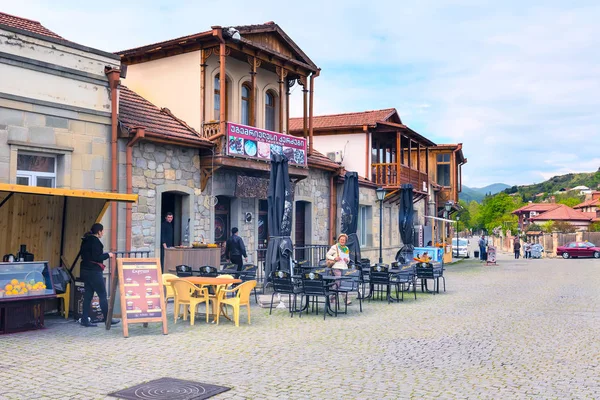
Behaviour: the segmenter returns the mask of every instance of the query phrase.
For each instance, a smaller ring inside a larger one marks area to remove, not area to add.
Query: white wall
[[[344,157],[342,164],[347,171],[355,171],[361,176],[370,179],[370,173],[366,168],[366,134],[358,133],[360,134],[327,135],[325,136],[314,136],[314,148],[325,155],[329,152],[341,151]]]
[[[153,61],[128,66],[127,78],[122,82],[127,86],[159,107],[169,108],[178,117],[200,132],[202,123],[201,118],[200,86],[201,84],[200,51],[168,57]],[[251,81],[249,64],[227,56],[226,65],[226,71],[228,82],[228,120],[237,123],[241,123],[241,89],[243,83]],[[256,77],[256,87],[257,127],[264,128],[265,122],[265,96],[267,91],[271,90],[277,95],[275,99],[276,107],[276,130],[279,130],[279,89],[278,78],[275,73],[259,68]],[[206,122],[219,119],[214,114],[214,78],[220,72],[219,57],[212,54],[207,61],[206,73],[205,108]]]
[[[200,78],[200,51],[188,53],[164,58],[153,61],[128,66],[127,77],[121,82],[134,91],[160,108],[166,107],[176,116],[197,130],[201,130]]]

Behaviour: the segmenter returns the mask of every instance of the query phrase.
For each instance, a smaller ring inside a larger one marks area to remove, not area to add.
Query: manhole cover
[[[109,394],[109,396],[130,400],[137,400],[141,399],[148,400],[198,400],[207,399],[217,394],[230,390],[230,388],[202,383],[170,378],[162,378]]]

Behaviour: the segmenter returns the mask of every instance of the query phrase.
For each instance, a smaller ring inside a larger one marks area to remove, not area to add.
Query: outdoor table
[[[328,285],[332,285],[333,281],[340,280],[350,280],[354,277],[348,276],[341,276],[325,275],[321,277],[324,281],[328,281]],[[306,303],[298,312],[302,312],[308,309],[310,302],[310,295],[305,295],[307,300]],[[330,303],[329,310],[325,311],[330,315],[334,315],[329,312],[331,311],[337,315],[337,310],[332,309]],[[292,278],[300,279],[303,277],[300,275],[292,275]],[[336,307],[337,309],[337,304]]]
[[[200,277],[194,276],[196,277],[186,277],[167,279],[167,282],[171,282],[175,279],[182,279],[191,283],[195,285],[207,285],[217,287],[215,286],[222,285],[242,283],[241,279],[205,277]],[[229,320],[231,320],[226,313],[223,313],[223,316]],[[219,295],[217,294],[215,289],[215,296]],[[215,322],[216,318],[212,321]]]

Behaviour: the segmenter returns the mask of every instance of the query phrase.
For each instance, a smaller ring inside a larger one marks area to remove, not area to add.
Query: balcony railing
[[[399,165],[396,163],[380,163],[376,164],[372,164],[373,170],[373,181],[379,186],[390,188],[396,188],[403,184],[409,183],[413,185],[414,189],[421,191],[423,190],[423,182],[428,182],[428,176],[425,172],[420,172],[414,169],[404,165],[397,166]]]
[[[205,123],[204,123],[202,128],[203,128],[201,133],[203,138],[207,139],[213,136],[218,134],[220,130],[220,123],[217,121],[213,121]]]

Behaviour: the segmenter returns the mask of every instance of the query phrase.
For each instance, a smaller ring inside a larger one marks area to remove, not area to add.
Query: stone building
[[[48,187],[97,190],[107,192],[111,191],[111,119],[113,110],[110,83],[120,65],[119,56],[68,41],[46,28],[38,22],[0,12],[0,182],[6,183]],[[111,237],[111,220],[107,216],[103,221],[107,238]],[[90,227],[81,226],[82,233]],[[115,240],[111,247],[118,247]]]
[[[232,227],[238,227],[254,263],[266,247],[268,237],[266,196],[270,166],[268,152],[273,151],[291,151],[289,172],[294,189],[294,210],[292,239],[296,246],[330,243],[337,232],[329,213],[335,200],[331,195],[331,187],[335,175],[339,174],[341,166],[313,149],[310,134],[314,80],[320,71],[300,48],[274,23],[267,24],[227,28],[215,27],[205,32],[119,52],[123,64],[127,65],[126,87],[161,107],[166,107],[185,122],[189,133],[210,146],[199,146],[197,152],[181,154],[174,148],[147,144],[144,140],[133,146],[133,187],[141,196],[139,208],[133,212],[132,249],[158,250],[159,240],[154,231],[165,213],[173,210],[177,222],[175,242],[182,242],[186,231],[186,220],[191,219],[190,240],[204,240],[224,244]],[[285,135],[288,130],[290,87],[299,85],[305,100],[303,123],[305,128],[299,138]],[[159,154],[165,154],[177,176],[167,184],[165,162],[159,163],[154,159]],[[261,141],[260,137],[275,138],[276,142]],[[164,173],[152,168],[165,167]]]

